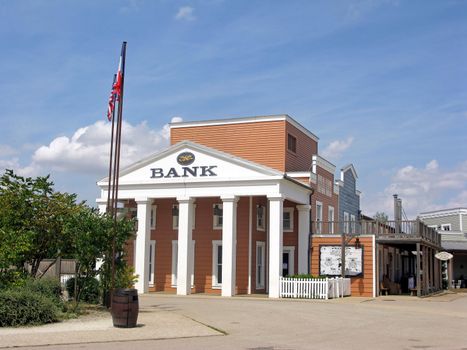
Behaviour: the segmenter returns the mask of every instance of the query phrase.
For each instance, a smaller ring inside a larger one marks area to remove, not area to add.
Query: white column
[[[177,198],[179,205],[179,215],[178,238],[177,283],[177,295],[187,295],[191,294],[191,275],[192,267],[191,265],[192,261],[191,257],[192,251],[191,247],[192,243],[192,222],[193,202],[193,198],[185,197]]]
[[[135,263],[135,273],[139,276],[135,286],[139,293],[147,293],[149,286],[149,252],[150,230],[150,219],[151,201],[147,198],[136,198],[135,200],[137,204],[137,212],[138,228],[136,236]]]
[[[97,199],[96,202],[98,206],[99,212],[101,214],[102,214],[106,213],[107,205],[107,200],[101,199]]]
[[[283,202],[284,198],[280,195],[272,197],[268,196],[269,204],[269,298],[279,298],[279,279],[282,274],[282,265],[283,261],[282,257],[283,249]]]
[[[297,205],[298,215],[298,274],[305,274],[309,273],[308,259],[309,249],[309,243],[310,221],[310,213],[311,205]]]
[[[236,242],[237,230],[236,226],[237,218],[237,205],[238,197],[232,196],[222,196],[223,204],[223,215],[222,238],[222,296],[232,296],[235,294],[236,282]]]

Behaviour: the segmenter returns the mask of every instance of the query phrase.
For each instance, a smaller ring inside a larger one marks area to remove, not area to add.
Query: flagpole
[[[108,191],[107,202],[106,213],[112,213],[111,215],[113,216],[113,202],[112,203],[112,209],[111,206],[111,189],[112,189],[112,193],[113,195],[113,191],[112,187],[111,186],[113,162],[113,151],[114,137],[115,115],[115,108],[113,108],[111,117],[112,119],[111,133],[110,152],[109,164],[108,187]],[[115,73],[112,85],[112,90],[116,80],[116,75]],[[115,95],[112,95],[112,103],[115,104]],[[113,196],[112,195],[112,200],[113,200]]]
[[[121,63],[121,81],[120,94],[118,100],[118,106],[115,148],[114,174],[113,178],[114,186],[114,197],[113,213],[114,223],[114,232],[112,242],[112,261],[111,284],[111,289],[113,293],[115,285],[115,265],[116,251],[117,217],[118,197],[119,175],[120,158],[121,148],[121,135],[122,129],[123,107],[124,83],[125,62],[126,50],[126,46],[127,42],[124,41],[122,44]]]

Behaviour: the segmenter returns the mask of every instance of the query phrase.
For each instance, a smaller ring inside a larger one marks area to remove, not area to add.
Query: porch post
[[[269,298],[279,298],[279,283],[280,283],[279,279],[282,274],[283,252],[283,202],[284,198],[280,195],[268,197],[269,203]]]
[[[298,274],[308,274],[310,268],[308,265],[308,258],[310,223],[310,213],[311,205],[297,205],[298,215]]]
[[[417,252],[416,259],[416,276],[417,292],[417,296],[420,297],[421,295],[421,287],[420,264],[421,261],[420,256],[420,243],[416,243],[416,248]]]
[[[237,205],[238,197],[232,196],[221,197],[223,202],[223,214],[222,237],[222,288],[221,295],[229,297],[235,295],[236,283],[236,252],[237,226]]]
[[[193,198],[187,197],[183,197],[181,198],[177,198],[179,205],[179,215],[178,238],[177,276],[177,295],[187,295],[191,294],[191,277],[192,265],[191,267],[192,224]]]
[[[135,285],[136,289],[138,289],[138,293],[147,293],[149,286],[149,252],[150,230],[150,219],[151,201],[147,198],[136,198],[135,200],[137,204],[137,213],[138,227],[135,245],[136,245],[135,256],[135,272],[139,277]]]

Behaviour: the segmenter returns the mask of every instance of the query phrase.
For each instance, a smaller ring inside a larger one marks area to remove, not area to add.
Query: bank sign
[[[194,177],[208,177],[217,176],[216,169],[218,165],[205,165],[195,166],[191,165],[195,162],[195,155],[191,152],[183,152],[177,155],[176,161],[180,165],[176,167],[164,168],[150,168],[150,179],[167,178]]]

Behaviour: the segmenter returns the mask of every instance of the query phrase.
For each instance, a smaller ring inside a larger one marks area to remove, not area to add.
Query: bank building
[[[218,294],[225,296],[244,294],[266,294],[274,299],[280,297],[280,277],[301,274],[321,274],[326,264],[337,268],[338,262],[324,256],[329,250],[328,246],[338,246],[341,241],[340,231],[360,231],[358,237],[359,260],[352,281],[352,295],[373,296],[378,295],[384,261],[377,262],[378,250],[383,251],[383,245],[378,248],[378,236],[359,228],[357,213],[339,210],[339,192],[345,193],[347,176],[357,177],[352,165],[342,168],[340,179],[334,180],[335,166],[318,154],[318,137],[287,115],[250,117],[175,123],[170,124],[170,147],[137,162],[120,171],[118,198],[138,222],[136,237],[127,244],[127,258],[139,277],[136,287],[140,293],[163,291],[186,295],[194,293]],[[98,182],[102,194],[97,200],[100,210],[105,211],[108,182],[106,178]],[[358,202],[359,193],[354,184],[350,191]],[[440,283],[432,279],[433,286]],[[435,272],[440,266],[433,266]]]

